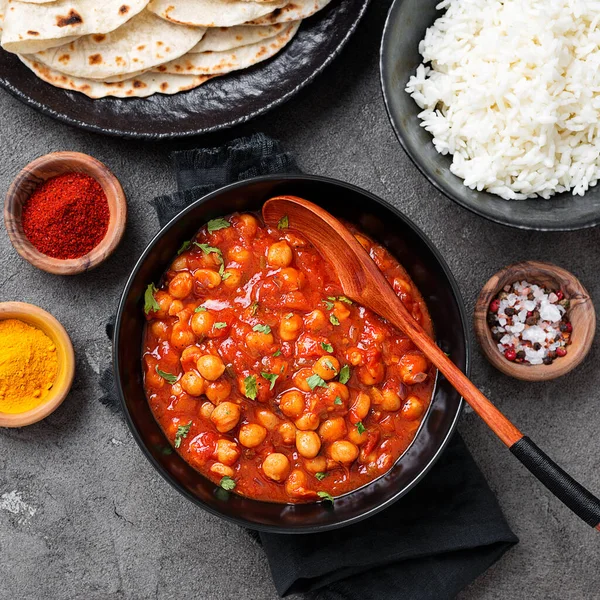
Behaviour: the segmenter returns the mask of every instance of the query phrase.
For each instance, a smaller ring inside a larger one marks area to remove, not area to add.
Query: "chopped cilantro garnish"
[[[356,425],[358,433],[362,435],[366,430],[366,429],[362,423],[363,422],[358,422]]]
[[[221,488],[227,491],[231,491],[236,487],[236,483],[232,478],[228,476],[224,476],[221,480],[219,484]]]
[[[329,318],[330,322],[335,326],[341,325],[340,324],[340,322],[336,315],[332,314],[331,314]]]
[[[326,300],[321,301],[324,303],[327,309],[328,310],[332,310],[334,306],[333,302]]]
[[[335,367],[331,361],[329,359],[325,359],[323,362],[327,368],[337,374],[336,368]]]
[[[173,384],[177,381],[178,377],[178,376],[162,371],[156,365],[156,370],[157,374],[168,382],[168,383]]]
[[[207,308],[203,306],[198,306],[195,310],[194,312],[197,313],[202,312],[206,312],[207,310]]]
[[[265,334],[269,334],[271,333],[271,329],[268,325],[264,325],[258,324],[253,327],[253,331],[258,332]]]
[[[178,257],[180,255],[191,247],[192,243],[189,239],[188,241],[183,242],[183,243],[177,253]]]
[[[329,501],[333,506],[334,502],[334,497],[330,494],[328,492],[320,491],[316,493],[318,494],[317,495],[325,501]]]
[[[249,376],[244,379],[245,396],[250,399],[255,400],[257,395],[258,390],[256,378],[255,376]]]
[[[284,317],[285,319],[289,319],[293,317],[294,315],[294,313],[292,312],[285,314]]]
[[[213,247],[208,244],[200,244],[196,242],[194,244],[201,248],[204,253],[207,254],[214,253],[220,256],[222,256],[222,252],[219,248]]]
[[[226,322],[218,322],[213,325],[214,329],[222,329],[228,326]]]
[[[257,312],[259,307],[259,303],[257,302],[253,302],[250,307],[251,315],[254,316],[255,316]]]
[[[147,314],[151,312],[158,311],[160,307],[153,294],[158,290],[153,283],[148,285],[144,295],[144,312]]]
[[[280,349],[278,349],[273,355],[273,357],[276,357],[281,356],[282,353]]]
[[[339,378],[339,382],[343,384],[346,384],[349,380],[351,376],[351,374],[350,369],[348,365],[344,365],[341,369],[340,371]]]
[[[190,430],[193,421],[191,421],[185,425],[178,426],[175,437],[174,444],[175,448],[179,448],[183,439],[187,436]]]
[[[222,218],[219,218],[211,220],[207,223],[207,229],[209,233],[219,230],[231,227],[231,224],[226,220]]]
[[[347,304],[351,305],[353,304],[352,300],[351,300],[345,296],[340,296],[339,295],[338,300]]]
[[[285,215],[279,220],[278,225],[278,229],[282,229],[290,227],[289,226],[289,219],[287,215]]]
[[[330,344],[322,341],[321,346],[325,352],[332,353],[333,351],[333,346]]]
[[[277,379],[278,379],[279,375],[266,372],[261,372],[262,377],[270,382],[270,390],[273,390],[274,387]]]
[[[334,401],[334,404],[337,405],[342,405],[343,403],[342,399],[338,396],[337,396]]]
[[[315,472],[315,477],[320,481],[322,481],[327,475],[327,473],[321,472],[317,472],[316,474]]]
[[[324,379],[322,379],[319,375],[315,374],[309,377],[308,377],[306,381],[309,386],[311,390],[313,390],[317,387],[327,387],[327,384]]]

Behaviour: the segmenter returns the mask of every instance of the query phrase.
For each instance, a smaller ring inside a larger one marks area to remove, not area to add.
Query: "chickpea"
[[[349,309],[346,304],[338,301],[334,302],[334,307],[332,313],[337,317],[340,322],[342,322],[348,319],[351,313]]]
[[[364,444],[368,439],[368,434],[366,430],[360,433],[356,427],[351,427],[347,435],[349,441],[353,443],[358,446]]]
[[[314,458],[319,453],[321,446],[321,441],[318,434],[313,431],[298,431],[296,434],[296,447],[300,455],[306,458]]]
[[[192,291],[193,279],[189,272],[181,272],[174,277],[169,284],[168,288],[170,295],[175,298],[182,299],[188,296]]]
[[[297,388],[305,392],[312,391],[308,383],[307,384],[307,379],[313,375],[312,370],[307,368],[303,368],[298,371],[293,377],[293,381]]]
[[[338,396],[341,400],[346,401],[349,399],[349,391],[347,386],[336,381],[329,381],[327,391],[327,396],[335,401]]]
[[[240,286],[242,278],[242,273],[239,269],[235,268],[229,268],[224,271],[222,279],[224,286],[230,288],[236,288]]]
[[[228,476],[229,477],[233,477],[234,473],[235,473],[233,469],[229,466],[219,463],[215,463],[210,467],[210,471],[222,477]]]
[[[209,402],[205,402],[201,405],[200,410],[200,415],[204,418],[209,420],[214,410],[214,405]]]
[[[280,409],[284,415],[293,418],[301,417],[299,416],[304,412],[305,404],[304,396],[298,391],[293,390],[284,393],[280,400]]]
[[[150,386],[155,389],[159,389],[165,386],[166,382],[157,372],[155,367],[157,366],[155,362],[151,365],[149,364],[145,373],[145,382],[147,386]]]
[[[316,309],[311,312],[305,316],[304,323],[305,327],[309,330],[315,332],[321,330],[327,326],[328,322],[327,318],[322,310]]]
[[[159,318],[164,318],[168,315],[168,311],[173,300],[172,296],[165,291],[161,290],[154,293],[154,297],[160,308],[153,314]]]
[[[333,442],[329,449],[329,454],[332,459],[343,464],[349,464],[355,461],[359,454],[359,450],[357,446],[351,442],[343,440]]]
[[[371,399],[367,394],[363,392],[359,392],[356,398],[352,404],[350,408],[350,413],[349,418],[352,423],[357,423],[361,421],[368,415],[371,405]]]
[[[375,364],[371,366],[368,365],[360,367],[358,371],[358,377],[361,382],[366,385],[375,385],[379,383],[384,379],[385,373],[385,368],[384,364],[380,362]]]
[[[393,281],[393,289],[398,293],[410,294],[412,290],[411,286],[406,280],[399,277],[395,277]]]
[[[289,496],[301,498],[304,497],[316,497],[315,493],[307,488],[307,477],[305,473],[298,469],[294,469],[289,475],[285,485],[285,491]]]
[[[250,260],[251,256],[250,252],[244,248],[239,246],[235,246],[228,251],[227,256],[229,260],[235,262],[239,264],[243,264]]]
[[[197,364],[197,369],[204,378],[210,381],[215,381],[225,372],[225,366],[220,357],[211,354],[207,354],[198,359]]]
[[[239,216],[235,226],[245,238],[252,238],[256,235],[258,228],[258,223],[257,219],[253,216],[249,214],[243,214]]]
[[[302,288],[306,279],[305,275],[296,269],[291,267],[283,268],[275,277],[280,286],[283,291],[294,291]]]
[[[225,400],[230,396],[232,387],[230,382],[224,379],[221,379],[208,383],[205,390],[205,394],[210,401],[214,404],[217,404]]]
[[[170,268],[174,271],[185,271],[188,267],[187,257],[184,253],[183,255],[177,256],[172,263]]]
[[[329,419],[322,423],[319,428],[319,435],[324,442],[333,442],[342,438],[347,434],[347,427],[344,418],[338,416],[337,418]]]
[[[401,413],[404,419],[411,421],[416,420],[422,416],[425,410],[425,406],[421,400],[415,396],[409,396],[406,401],[402,409]]]
[[[213,326],[214,322],[214,316],[210,312],[206,311],[202,311],[193,314],[191,321],[191,326],[194,333],[199,337],[205,336],[209,333]]]
[[[256,414],[256,416],[261,425],[265,427],[267,430],[272,431],[276,429],[279,423],[279,419],[274,413],[269,410],[265,409],[260,409]]]
[[[186,324],[179,322],[173,325],[170,342],[172,346],[179,349],[183,349],[195,343],[195,335]]]
[[[327,459],[323,456],[317,456],[317,457],[310,459],[304,461],[304,465],[307,471],[313,474],[321,472],[325,472],[327,469]]]
[[[369,252],[371,247],[371,241],[367,238],[364,236],[360,234],[355,234],[355,236],[356,240],[360,243],[367,252]]]
[[[364,359],[363,352],[359,348],[353,347],[346,350],[346,357],[349,363],[355,366],[359,366],[364,363]]]
[[[221,282],[221,277],[218,272],[210,269],[198,269],[194,274],[194,278],[201,288],[213,289],[219,286]]]
[[[292,249],[290,247],[284,240],[271,245],[268,250],[267,255],[267,262],[270,267],[280,268],[287,267],[291,264],[293,257]]]
[[[168,324],[163,321],[158,320],[154,320],[151,324],[151,331],[153,335],[157,338],[161,339],[165,337],[168,330]]]
[[[203,351],[196,346],[189,346],[183,350],[182,355],[181,353],[180,361],[186,371],[196,367],[196,363],[198,359],[203,355]]]
[[[283,316],[279,328],[279,334],[281,339],[285,341],[294,341],[298,336],[302,327],[303,322],[300,316],[293,314]]]
[[[210,417],[217,430],[221,433],[225,433],[235,428],[239,421],[241,414],[240,408],[237,404],[230,402],[224,402],[215,407]]]
[[[256,424],[246,424],[241,426],[238,437],[241,444],[248,448],[253,448],[259,446],[265,439],[267,435],[267,431],[263,426]]]
[[[269,478],[275,481],[280,482],[286,479],[290,471],[290,463],[287,457],[281,453],[270,453],[264,460],[262,466],[263,473]]]
[[[287,445],[291,445],[295,442],[296,428],[292,423],[287,422],[281,424],[278,429],[278,431],[282,439],[282,442]]]
[[[182,300],[173,300],[173,301],[170,306],[168,312],[169,316],[175,316],[182,311],[183,311],[184,307],[183,302],[180,301]]]
[[[428,363],[424,356],[415,352],[404,354],[400,361],[400,374],[405,384],[412,385],[424,382],[427,378]]]
[[[387,389],[382,392],[383,400],[381,403],[381,409],[385,411],[398,411],[402,404],[402,402],[398,394],[392,390]]]
[[[249,349],[257,353],[262,353],[268,351],[274,342],[274,339],[272,333],[265,333],[257,331],[250,331],[246,336],[246,344]]]
[[[328,381],[336,377],[340,369],[340,362],[334,357],[329,355],[320,357],[312,367],[313,372],[326,381]]]
[[[203,394],[205,387],[205,382],[202,376],[195,371],[187,371],[182,377],[180,381],[181,386],[184,391],[188,394],[192,396],[197,397]]]
[[[319,427],[320,419],[318,415],[310,412],[305,414],[300,417],[294,422],[296,427],[301,430],[305,431],[310,430],[315,430]]]
[[[240,450],[237,444],[233,441],[222,438],[218,440],[216,450],[216,455],[219,462],[225,465],[232,466],[238,459],[240,455]]]

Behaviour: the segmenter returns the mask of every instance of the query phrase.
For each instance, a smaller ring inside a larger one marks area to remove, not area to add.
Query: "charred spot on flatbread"
[[[73,9],[72,8],[67,16],[56,16],[57,27],[64,27],[74,25],[78,25],[83,23],[83,19],[80,14]]]

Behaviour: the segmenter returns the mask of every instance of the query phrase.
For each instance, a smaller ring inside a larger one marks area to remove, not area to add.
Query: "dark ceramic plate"
[[[438,0],[395,0],[390,10],[384,33],[381,51],[381,81],[388,113],[397,136],[404,149],[415,164],[434,186],[458,204],[483,217],[508,226],[524,229],[555,231],[580,229],[597,225],[600,221],[600,186],[592,187],[583,198],[566,193],[558,195],[549,200],[535,199],[520,201],[507,201],[488,193],[474,191],[463,185],[463,181],[450,172],[451,158],[437,153],[433,145],[431,135],[423,129],[417,116],[421,109],[404,90],[407,82],[422,60],[417,48],[426,31],[443,12],[435,9]]]
[[[323,503],[293,505],[262,502],[227,493],[192,468],[175,453],[164,454],[171,446],[153,417],[143,390],[141,362],[144,292],[149,282],[158,282],[184,240],[190,239],[207,220],[237,211],[259,211],[266,200],[280,194],[298,195],[321,205],[339,217],[345,218],[388,248],[407,269],[426,300],[435,325],[437,342],[461,369],[466,370],[468,362],[464,309],[459,290],[445,262],[429,240],[402,214],[380,199],[358,188],[329,179],[310,176],[261,177],[226,187],[197,201],[165,226],[144,251],[125,287],[118,311],[114,340],[114,366],[121,400],[130,429],[142,450],[161,475],[187,498],[212,513],[249,528],[284,533],[308,533],[341,527],[365,518],[383,509],[405,494],[424,476],[442,451],[454,431],[462,406],[460,396],[443,377],[439,377],[432,403],[414,442],[388,473],[365,487],[336,499],[334,509]]]
[[[194,90],[170,96],[158,94],[146,99],[119,99],[111,98],[92,100],[82,94],[56,88],[40,80],[13,55],[0,49],[0,85],[19,99],[45,114],[71,125],[99,133],[136,138],[174,138],[202,134],[230,127],[247,121],[283,103],[309,83],[337,56],[356,28],[368,5],[369,0],[333,0],[326,8],[303,22],[293,41],[280,53],[273,58],[251,68],[214,79]]]

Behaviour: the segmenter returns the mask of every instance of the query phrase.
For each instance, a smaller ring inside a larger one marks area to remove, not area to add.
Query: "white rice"
[[[436,8],[448,10],[428,30],[418,49],[424,60],[408,83],[406,90],[423,110],[419,115],[423,127],[433,135],[433,142],[439,154],[453,154],[451,169],[469,188],[489,191],[506,199],[545,198],[567,190],[580,195],[597,183],[600,173],[600,1],[586,0],[444,0]]]

